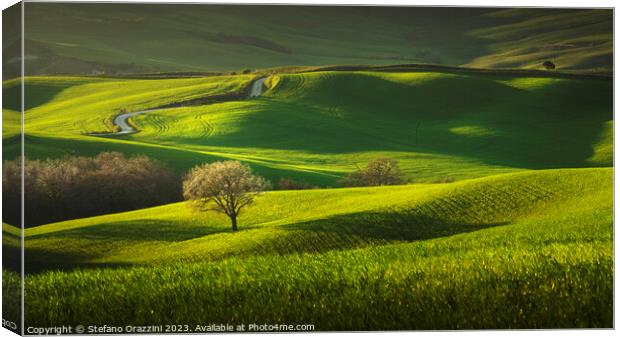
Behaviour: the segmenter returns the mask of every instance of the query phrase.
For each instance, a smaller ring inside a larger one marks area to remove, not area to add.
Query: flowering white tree
[[[207,211],[211,210],[226,214],[231,219],[232,227],[232,231],[237,231],[237,218],[243,208],[252,203],[255,197],[270,186],[269,182],[262,177],[254,175],[249,166],[243,164],[237,161],[225,161],[223,162],[216,162],[195,167],[188,173],[183,183],[183,192],[185,199],[195,201],[201,209]]]

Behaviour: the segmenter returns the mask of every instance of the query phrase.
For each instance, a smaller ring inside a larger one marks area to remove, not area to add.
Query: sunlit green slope
[[[200,96],[233,91],[248,83],[251,77],[241,76],[148,80],[46,77],[29,79],[26,84],[26,95],[34,97],[26,113],[26,154],[32,158],[77,154],[91,155],[108,150],[146,154],[165,162],[182,172],[201,162],[219,159],[238,159],[252,164],[257,172],[275,181],[286,176],[324,186],[333,185],[340,176],[381,155],[397,158],[410,178],[419,182],[477,177],[528,169],[599,166],[610,166],[612,162],[612,81],[603,79],[539,77],[521,75],[436,72],[413,72],[403,73],[335,71],[297,74],[280,74],[268,78],[269,89],[263,97],[207,105],[165,109],[133,117],[132,122],[141,132],[120,137],[96,137],[85,134],[94,131],[112,131],[111,118],[123,110],[137,111]],[[18,155],[17,138],[10,138],[12,128],[5,130],[5,159]],[[12,82],[4,82],[10,89]]]
[[[312,323],[319,330],[599,327],[613,326],[613,226],[612,169],[575,169],[512,174],[442,185],[419,185],[396,187],[266,193],[242,218],[240,232],[230,233],[224,217],[194,214],[183,204],[60,223],[26,230],[26,256],[29,266],[68,267],[77,264],[83,268],[74,271],[46,272],[26,276],[26,316],[31,324],[75,324],[86,321],[92,324],[159,324],[171,320],[193,325],[209,321],[237,323],[256,320],[275,323]],[[89,269],[102,263],[112,263],[120,268]],[[148,264],[142,267],[130,267],[134,264]]]
[[[63,222],[25,230],[28,265],[32,268],[98,264],[169,263],[220,259],[231,256],[265,255],[304,252],[321,252],[333,249],[357,248],[372,245],[427,239],[482,230],[500,233],[513,241],[518,239],[505,233],[537,233],[563,237],[574,229],[607,233],[611,214],[611,169],[579,169],[575,170],[555,170],[503,175],[451,184],[433,184],[392,187],[281,192],[268,192],[240,217],[241,232],[229,232],[229,221],[223,215],[197,212],[186,203],[175,204],[124,213]],[[587,224],[578,219],[583,216],[595,222]],[[527,241],[539,239],[528,236]]]
[[[240,90],[252,80],[252,75],[240,75],[236,76],[218,76],[202,78],[189,78],[158,80],[132,80],[91,77],[28,77],[25,82],[25,124],[25,131],[30,134],[44,133],[48,135],[75,135],[95,132],[112,131],[112,118],[123,111],[128,112],[146,110],[167,104],[186,101],[207,96],[235,92]],[[19,111],[17,91],[19,87],[19,80],[12,80],[4,83],[5,95],[10,101],[6,105],[9,109]]]
[[[424,73],[321,72],[271,77],[271,88],[264,97],[254,100],[194,108],[171,109],[135,118],[135,124],[143,131],[127,138],[172,146],[255,157],[318,172],[340,175],[378,156],[389,156],[399,159],[406,172],[416,181],[431,181],[448,177],[460,179],[523,169],[564,167],[607,166],[613,162],[609,147],[612,143],[611,82],[604,80],[543,78],[527,78],[512,76],[440,73]],[[312,177],[309,173],[308,180],[329,182],[328,177]]]

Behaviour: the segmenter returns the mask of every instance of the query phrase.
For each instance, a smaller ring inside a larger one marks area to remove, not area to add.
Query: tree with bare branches
[[[263,178],[253,174],[249,166],[243,164],[237,161],[225,161],[221,162],[208,163],[194,168],[188,173],[183,183],[183,192],[185,199],[194,201],[202,210],[209,211],[215,211],[226,214],[230,218],[232,225],[232,231],[237,231],[237,218],[243,208],[249,205],[253,202],[255,197],[270,186],[269,182]]]
[[[400,168],[397,160],[392,158],[383,157],[370,161],[364,169],[358,168],[357,170],[350,173],[338,182],[342,185],[351,187],[360,186],[372,186],[395,185],[403,184],[407,182],[403,173]]]
[[[27,158],[22,162],[21,158],[11,161],[4,161],[2,169],[3,190],[2,195],[4,221],[10,224],[21,224],[22,168],[24,177],[24,219],[26,228],[53,222],[138,209],[174,202],[181,200],[181,181],[174,171],[154,159],[142,155],[126,156],[117,152],[104,152],[93,157],[67,156],[54,159],[36,160]]]

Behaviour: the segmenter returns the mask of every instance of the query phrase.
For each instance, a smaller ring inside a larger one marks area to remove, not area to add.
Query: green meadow
[[[240,232],[232,233],[226,216],[202,212],[184,202],[33,227],[25,230],[27,325],[76,324],[188,324],[249,322],[313,324],[320,330],[612,327],[613,303],[613,152],[612,81],[604,78],[490,72],[412,70],[403,72],[359,71],[321,71],[268,74],[264,94],[257,98],[164,108],[129,119],[138,132],[120,136],[104,134],[116,131],[111,119],[120,113],[145,110],[245,90],[259,74],[166,79],[143,79],[84,77],[28,77],[26,82],[26,156],[37,159],[113,151],[149,155],[182,173],[200,162],[234,159],[250,164],[257,173],[274,181],[285,176],[314,184],[319,189],[296,191],[268,191],[239,216]],[[411,183],[402,186],[336,188],[336,179],[379,156],[396,157]],[[4,158],[13,158],[18,152],[17,106],[10,101],[4,107]],[[15,227],[4,223],[4,247],[16,250]],[[4,81],[4,93],[10,95],[20,82]],[[16,276],[5,269],[3,281],[14,285]]]
[[[260,174],[272,180],[289,177],[324,187],[331,186],[342,176],[376,157],[387,156],[398,159],[403,169],[413,182],[433,182],[443,180],[459,180],[524,170],[572,167],[603,167],[612,165],[612,82],[607,79],[544,77],[526,77],[509,74],[428,71],[388,73],[380,72],[319,71],[302,73],[270,75],[268,80],[269,89],[260,98],[164,109],[133,117],[130,121],[140,132],[117,137],[94,137],[88,133],[113,132],[112,118],[122,111],[139,111],[206,96],[241,90],[251,82],[253,75],[222,76],[184,79],[121,79],[36,77],[26,79],[26,99],[31,102],[25,113],[27,156],[33,159],[66,155],[92,155],[105,150],[147,155],[167,163],[179,172],[184,172],[198,163],[219,159],[235,159],[248,163]],[[18,129],[4,128],[4,158],[14,158],[19,152]],[[18,89],[17,81],[4,82],[6,96]],[[17,107],[9,105],[4,119],[14,118]]]
[[[227,219],[203,215],[183,203],[130,212],[46,225],[26,230],[26,260],[31,269],[26,279],[26,316],[30,324],[165,324],[172,321],[193,326],[208,321],[235,324],[239,322],[310,323],[323,330],[612,327],[613,287],[612,170],[608,168],[547,170],[494,176],[449,184],[427,184],[391,187],[304,191],[267,192],[242,218],[243,230],[230,234]]]
[[[198,332],[197,324],[314,324],[315,330],[338,331],[464,329],[613,328],[614,259],[613,224],[613,143],[612,10],[337,7],[85,4],[26,3],[24,135],[25,158],[59,166],[65,156],[93,157],[103,152],[119,152],[127,156],[144,155],[171,169],[171,181],[182,177],[196,165],[227,160],[241,161],[276,187],[261,194],[238,217],[239,231],[233,233],[228,216],[201,211],[177,195],[170,204],[108,209],[86,218],[56,217],[25,229],[25,326],[92,325],[107,326],[185,324],[183,332]],[[3,80],[3,160],[15,160],[21,155],[21,79],[8,75]],[[20,228],[5,217],[3,224],[3,300],[6,312],[18,313],[20,281],[10,254],[20,254]],[[401,186],[345,187],[338,181],[377,158],[396,159],[407,181]],[[82,158],[80,169],[100,179],[90,192],[120,175],[89,164]],[[145,111],[126,120],[135,132],[119,134],[118,116]],[[277,183],[290,178],[307,190],[288,190]],[[125,175],[148,175],[144,161]],[[265,79],[260,96],[248,97],[259,79]],[[7,53],[16,52],[17,45],[8,40],[2,46]],[[86,200],[75,185],[71,200]],[[555,70],[544,69],[543,61],[553,61]]]

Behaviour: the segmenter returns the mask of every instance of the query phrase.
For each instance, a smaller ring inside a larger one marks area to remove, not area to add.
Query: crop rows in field
[[[581,202],[588,208],[587,196],[592,195],[601,198],[607,187],[600,189],[610,171],[606,169],[580,169],[576,170],[557,170],[499,176],[454,184],[414,185],[395,188],[284,192],[270,192],[259,198],[258,203],[240,216],[241,231],[230,234],[228,218],[214,213],[202,214],[184,203],[127,213],[59,223],[26,230],[27,249],[33,252],[30,256],[32,268],[69,267],[84,264],[105,264],[194,262],[208,260],[219,260],[233,256],[278,255],[305,252],[321,252],[421,240],[478,231],[556,214],[560,208]],[[55,248],[61,241],[67,252],[58,252]],[[48,256],[50,251],[60,254]]]
[[[26,79],[26,88],[38,103],[27,110],[27,137],[40,137],[29,146],[28,155],[35,158],[68,154],[90,155],[106,150],[146,154],[163,161],[182,174],[205,157],[234,158],[247,162],[260,174],[275,182],[284,177],[305,181],[318,186],[334,186],[339,177],[374,158],[385,156],[396,158],[412,181],[462,180],[495,174],[542,168],[609,166],[611,162],[611,81],[587,78],[531,78],[515,75],[484,73],[403,72],[399,73],[363,71],[326,71],[297,74],[277,74],[270,77],[270,89],[260,98],[201,106],[175,107],[133,117],[131,122],[140,132],[115,139],[98,139],[85,134],[113,128],[108,121],[122,109],[138,111],[181,100],[236,91],[253,77],[244,75],[180,79],[131,79],[42,77]],[[9,141],[4,151],[5,157],[12,158],[20,153]],[[166,153],[148,148],[144,144],[166,145]],[[70,149],[60,144],[59,137],[73,144]],[[10,91],[14,83],[10,81],[4,84]]]

